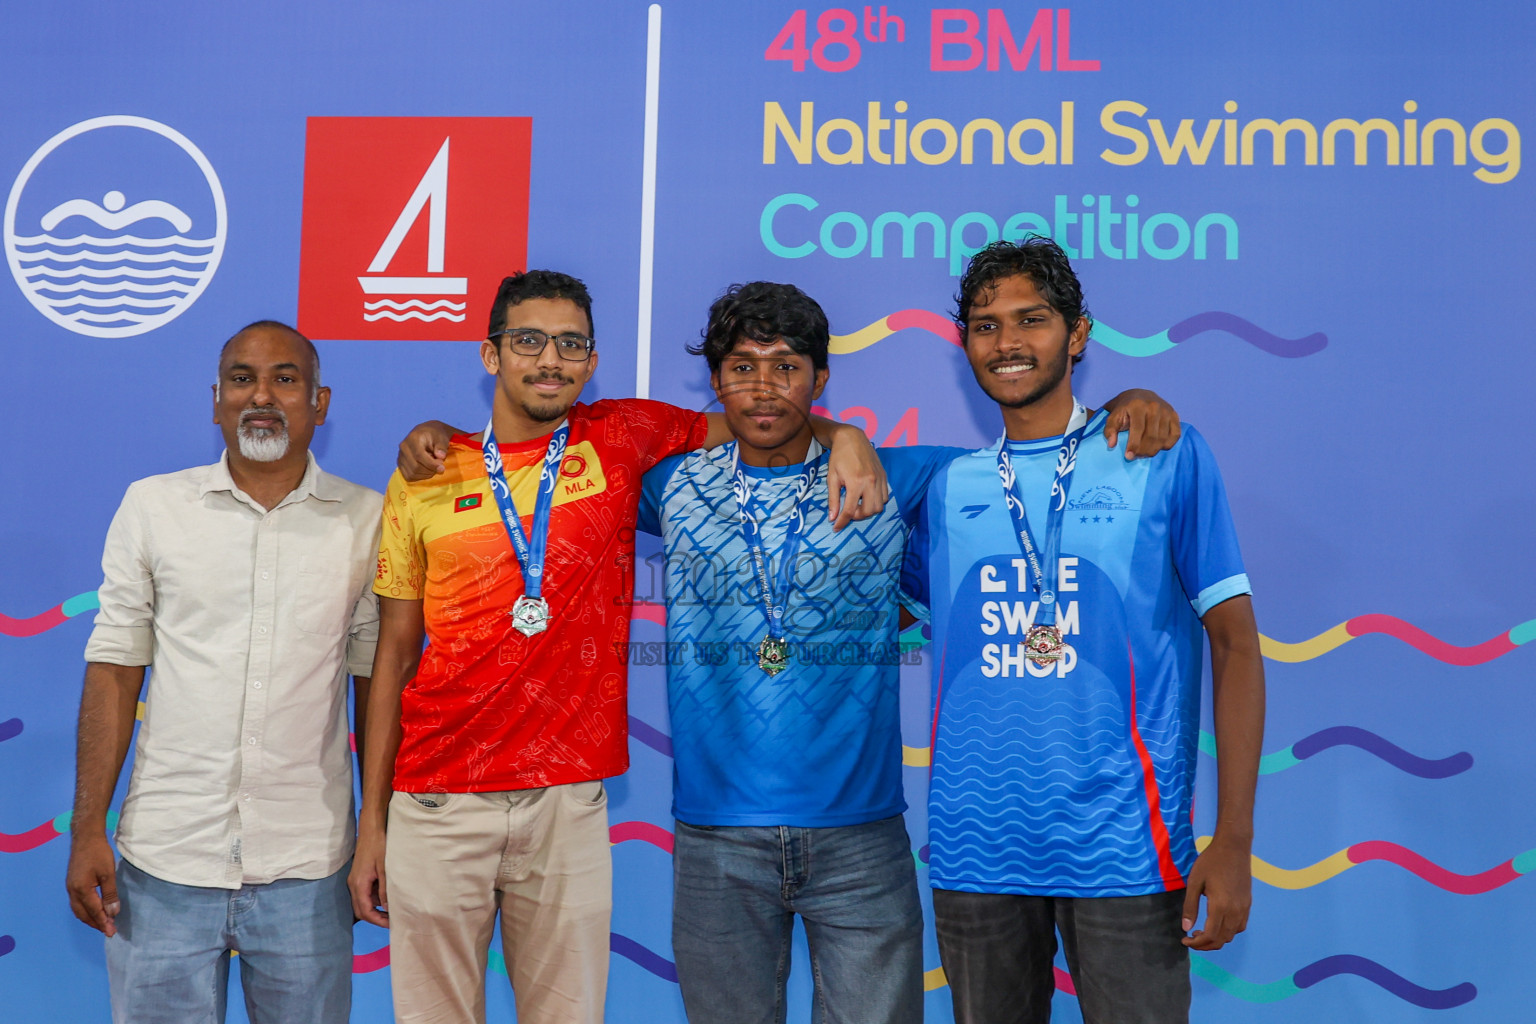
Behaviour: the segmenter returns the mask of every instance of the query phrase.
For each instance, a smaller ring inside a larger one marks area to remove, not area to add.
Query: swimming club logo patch
[[[212,164],[198,147],[175,128],[141,116],[113,115],[84,120],[60,131],[33,153],[11,186],[4,213],[3,243],[11,273],[27,300],[46,318],[77,334],[104,339],[142,335],[165,325],[190,308],[212,280],[222,257],[227,230],[226,198]]]
[[[481,340],[490,303],[502,278],[526,267],[531,117],[310,117],[307,123],[298,317],[298,328],[313,338],[371,340]]]

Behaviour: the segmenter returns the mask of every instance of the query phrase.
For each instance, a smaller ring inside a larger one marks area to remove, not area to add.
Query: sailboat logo
[[[365,296],[393,296],[363,302],[365,321],[416,319],[426,321],[444,319],[462,323],[467,303],[444,298],[429,302],[409,296],[466,295],[468,283],[467,277],[443,275],[450,140],[445,138],[440,148],[368,266],[369,276],[358,277]],[[425,276],[375,276],[389,267],[408,232],[425,209],[429,212],[426,272]]]
[[[526,117],[326,117],[307,119],[297,327],[314,339],[382,341],[478,341],[484,337],[484,311],[504,277],[525,268],[532,120]],[[466,311],[472,297],[477,307],[474,316]]]
[[[147,333],[173,320],[197,301],[218,268],[225,242],[227,214],[223,189],[207,157],[187,138],[167,125],[142,117],[120,115],[94,118],[68,127],[50,139],[27,161],[10,191],[4,214],[4,249],[13,277],[31,304],[47,318],[77,334],[115,339]]]

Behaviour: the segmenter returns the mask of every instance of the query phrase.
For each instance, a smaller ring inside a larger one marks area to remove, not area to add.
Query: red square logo
[[[490,305],[502,277],[526,269],[531,117],[448,117],[438,118],[310,117],[307,124],[300,274],[298,328],[312,338],[374,340],[477,340],[483,338]]]

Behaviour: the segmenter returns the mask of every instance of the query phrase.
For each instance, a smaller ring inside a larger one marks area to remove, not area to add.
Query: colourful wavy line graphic
[[[79,594],[44,612],[28,618],[19,619],[0,614],[0,634],[16,637],[28,637],[47,631],[84,612],[99,608],[96,591],[91,591]]]
[[[20,734],[23,730],[23,723],[20,718],[14,718],[0,723],[0,743],[10,739]]]
[[[1450,644],[1397,617],[1383,614],[1368,614],[1351,618],[1310,639],[1294,643],[1284,643],[1261,635],[1261,649],[1264,656],[1276,661],[1291,663],[1306,661],[1330,652],[1353,639],[1376,633],[1391,636],[1444,663],[1460,667],[1480,665],[1510,652],[1536,638],[1536,619],[1526,621],[1483,643],[1464,647]]]
[[[673,757],[673,747],[671,737],[665,733],[635,716],[629,715],[628,720],[630,736],[667,757]]]
[[[1291,663],[1306,661],[1321,656],[1358,637],[1376,633],[1389,635],[1444,663],[1462,667],[1481,665],[1536,639],[1536,619],[1528,620],[1481,644],[1463,647],[1450,644],[1397,617],[1381,614],[1355,616],[1308,640],[1289,643],[1261,635],[1261,651],[1270,660]],[[904,309],[852,335],[834,336],[831,351],[847,353],[867,347],[897,330],[916,326],[937,334],[947,321],[932,312]],[[0,614],[0,635],[23,637],[40,634],[82,613],[99,607],[95,590],[79,594],[40,614],[23,620]],[[638,601],[632,604],[632,618],[665,626],[665,607],[656,602]],[[1205,318],[1229,315],[1210,313],[1182,322],[1166,334]],[[952,332],[940,336],[958,343]],[[838,349],[839,342],[846,342],[853,347]],[[1187,328],[1187,334],[1198,333],[1194,328]],[[1206,325],[1199,331],[1217,329]],[[847,339],[865,339],[856,343]]]
[[[674,834],[670,831],[649,822],[635,820],[618,823],[610,827],[610,844],[615,845],[628,841],[640,841],[648,843],[671,854],[674,848]]]
[[[647,621],[664,628],[666,623],[664,604],[645,601],[634,601],[632,605],[631,620]]]
[[[389,944],[386,945],[377,950],[364,954],[355,954],[353,960],[353,974],[373,972],[389,965],[390,959]]]
[[[1425,1009],[1440,1010],[1464,1005],[1476,997],[1477,989],[1470,981],[1439,990],[1426,988],[1408,981],[1384,966],[1365,957],[1345,954],[1327,957],[1302,968],[1289,977],[1266,983],[1251,982],[1227,971],[1207,958],[1191,956],[1191,972],[1231,995],[1255,1003],[1272,1003],[1288,998],[1329,978],[1351,973],[1377,985],[1399,999]]]
[[[1144,357],[1160,354],[1197,335],[1209,332],[1227,333],[1269,354],[1284,358],[1298,358],[1313,355],[1327,347],[1327,336],[1319,332],[1297,339],[1281,338],[1234,314],[1212,311],[1190,317],[1152,336],[1138,337],[1127,335],[1101,322],[1095,322],[1091,338],[1113,351],[1127,356]],[[863,350],[902,330],[913,328],[924,330],[954,345],[960,345],[957,327],[946,317],[926,310],[907,309],[894,312],[848,335],[832,335],[829,351],[833,354],[848,354]]]
[[[1371,754],[1404,772],[1425,779],[1443,779],[1465,772],[1474,765],[1471,753],[1461,752],[1438,759],[1426,759],[1408,752],[1373,732],[1355,726],[1337,726],[1318,731],[1284,749],[1262,756],[1260,763],[1260,774],[1273,774],[1293,767],[1323,751],[1339,746],[1354,746]],[[1209,756],[1216,756],[1217,748],[1214,736],[1203,730],[1199,733],[1199,750]]]
[[[24,832],[15,834],[0,832],[0,853],[17,853],[29,851],[69,832],[73,812],[67,812]],[[107,816],[107,831],[115,829],[118,816],[117,811],[110,811]]]
[[[1280,868],[1255,856],[1251,859],[1253,877],[1274,887],[1294,890],[1312,887],[1356,866],[1373,861],[1386,861],[1403,868],[1441,889],[1459,895],[1477,895],[1499,888],[1536,869],[1536,849],[1526,851],[1492,868],[1475,874],[1463,875],[1445,869],[1412,850],[1392,842],[1376,840],[1353,844],[1309,866],[1295,869]],[[1197,848],[1203,851],[1210,841],[1209,835],[1196,840]]]

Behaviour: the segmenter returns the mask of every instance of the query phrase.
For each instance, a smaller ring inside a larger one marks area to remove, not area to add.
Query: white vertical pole
[[[657,137],[658,129],[661,24],[662,9],[660,4],[650,4],[648,14],[641,221],[639,293],[635,396],[648,399],[650,387],[650,361],[652,322]]]

